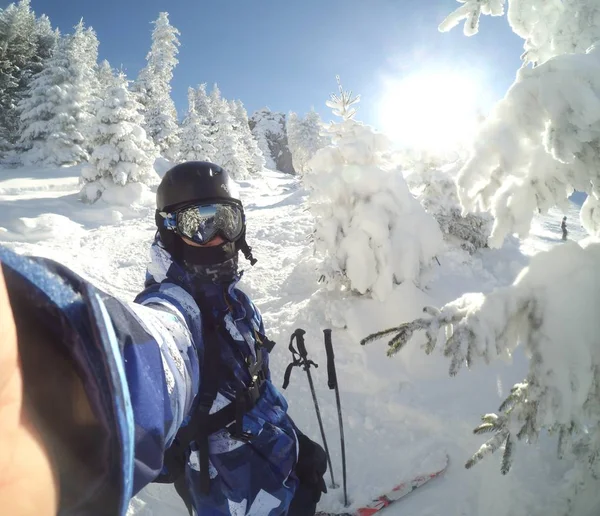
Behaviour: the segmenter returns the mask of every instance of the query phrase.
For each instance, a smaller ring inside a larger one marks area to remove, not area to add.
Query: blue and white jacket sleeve
[[[199,386],[199,359],[202,355],[200,325],[200,315],[192,298],[180,288],[171,289],[167,286],[139,299],[137,303],[126,303],[106,295],[102,296],[110,317],[122,354],[135,424],[135,460],[133,492],[139,491],[142,487],[156,478],[162,469],[164,450],[169,447],[178,430],[186,419]]]

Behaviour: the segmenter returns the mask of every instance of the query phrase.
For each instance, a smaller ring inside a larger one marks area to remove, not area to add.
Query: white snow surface
[[[496,410],[512,385],[526,377],[528,362],[518,348],[509,362],[499,362],[449,379],[447,360],[438,353],[427,357],[414,341],[394,358],[387,358],[385,343],[361,347],[358,341],[368,333],[420,317],[423,305],[440,306],[468,292],[485,292],[511,284],[529,261],[529,256],[564,245],[560,239],[560,220],[564,212],[556,210],[536,217],[527,240],[508,239],[500,249],[483,249],[472,255],[451,246],[438,256],[440,265],[429,270],[420,289],[408,282],[396,286],[385,302],[323,289],[317,282],[317,262],[308,238],[314,224],[304,207],[307,195],[294,177],[267,170],[262,177],[239,182],[248,217],[248,240],[259,262],[254,268],[247,267],[241,286],[261,309],[269,336],[278,343],[271,356],[273,380],[280,387],[290,356],[286,347],[291,333],[298,327],[306,329],[306,343],[311,358],[320,365],[313,373],[337,482],[341,483],[341,461],[334,391],[328,390],[322,329],[332,328],[345,428],[349,494],[354,506],[427,469],[433,458],[447,452],[451,463],[446,473],[386,510],[385,515],[436,516],[528,516],[565,514],[561,490],[571,463],[556,459],[556,438],[544,436],[535,444],[520,447],[511,472],[505,477],[499,473],[500,456],[491,456],[469,471],[462,465],[486,439],[472,434],[481,414]],[[111,206],[100,201],[91,207],[78,201],[80,168],[0,170],[0,242],[22,253],[45,256],[60,261],[110,293],[130,301],[142,287],[150,244],[154,235],[153,207],[149,202],[130,208]],[[130,515],[187,515],[173,488],[167,485],[149,485],[131,502]],[[321,441],[305,373],[296,369],[286,393],[295,422],[314,440]],[[587,236],[578,221],[579,204],[571,203],[567,214],[571,241]],[[342,489],[331,489],[318,506],[320,510],[342,509]]]

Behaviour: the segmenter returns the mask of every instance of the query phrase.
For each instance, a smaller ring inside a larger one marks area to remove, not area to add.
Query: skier
[[[237,255],[240,250],[251,263],[255,261],[247,242],[244,209],[225,170],[209,162],[185,162],[170,169],[157,189],[156,233],[145,288],[133,302],[123,302],[102,292],[65,267],[49,260],[19,256],[0,246],[0,261],[6,282],[6,292],[0,275],[0,480],[10,471],[10,481],[1,482],[0,503],[6,514],[126,514],[130,498],[152,481],[172,482],[192,513],[207,515],[313,515],[325,485],[326,457],[322,448],[301,433],[287,414],[287,402],[271,382],[267,356],[273,344],[266,336],[260,314],[248,297],[235,286],[239,278]]]
[[[567,218],[565,215],[562,220],[561,226],[562,234],[562,240],[565,241],[567,240],[568,231],[567,229],[566,222]]]

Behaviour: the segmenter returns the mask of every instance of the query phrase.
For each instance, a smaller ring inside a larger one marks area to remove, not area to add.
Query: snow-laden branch
[[[600,334],[600,274],[597,269],[600,258],[600,243],[591,244],[585,249],[573,243],[536,255],[512,286],[498,289],[488,295],[468,294],[438,309],[427,306],[424,317],[372,335],[363,340],[363,344],[385,337],[390,337],[388,354],[392,355],[400,351],[418,330],[426,334],[425,353],[431,353],[439,345],[450,362],[450,375],[455,376],[465,364],[469,368],[480,362],[488,363],[499,356],[510,356],[519,343],[525,347],[530,360],[528,378],[514,386],[509,396],[500,407],[498,415],[487,414],[475,433],[493,432],[493,436],[467,463],[468,468],[487,455],[504,446],[503,474],[509,471],[515,440],[533,441],[543,428],[559,432],[559,454],[563,454],[565,447],[577,439],[578,453],[584,455],[590,467],[600,474],[600,459],[596,447],[583,444],[600,438],[600,346],[597,339]]]
[[[523,68],[518,72],[517,79],[503,100],[499,102],[484,124],[478,137],[472,154],[459,174],[459,195],[466,212],[478,209],[490,210],[496,218],[489,245],[499,246],[506,235],[515,232],[522,237],[527,236],[534,212],[547,210],[554,205],[563,205],[573,189],[598,193],[600,181],[600,47],[594,46],[584,54],[569,54],[556,57],[533,69]],[[591,233],[596,229],[586,227]]]
[[[504,8],[505,0],[457,0],[463,4],[448,16],[444,20],[439,26],[439,32],[447,32],[458,25],[463,20],[465,20],[463,31],[466,36],[471,36],[477,34],[479,27],[480,15],[502,16],[504,13]]]
[[[596,22],[600,4],[597,0],[508,0],[507,19],[512,31],[524,40],[522,58],[524,66],[531,64],[537,66],[558,55],[569,53],[582,53],[593,44],[600,39],[600,25]],[[461,21],[465,20],[463,31],[466,36],[472,36],[478,33],[481,15],[504,16],[506,0],[458,0],[462,5],[443,20],[439,27],[440,32],[446,32],[457,26]]]
[[[412,192],[420,202],[427,212],[436,219],[445,238],[453,242],[459,241],[461,248],[473,254],[479,248],[487,247],[487,242],[491,231],[493,220],[489,213],[473,213],[463,214],[458,195],[458,188],[456,182],[456,175],[461,166],[461,162],[443,165],[430,160],[426,157],[420,157],[408,163],[412,171],[404,176]]]

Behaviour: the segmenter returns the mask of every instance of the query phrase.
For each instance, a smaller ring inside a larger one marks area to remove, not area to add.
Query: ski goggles
[[[244,214],[241,206],[237,204],[214,203],[216,204],[208,204],[187,206],[170,213],[160,212],[161,216],[165,219],[164,224],[166,229],[170,230],[199,244],[206,244],[216,236],[220,235],[229,242],[233,242],[240,238],[244,229]]]

